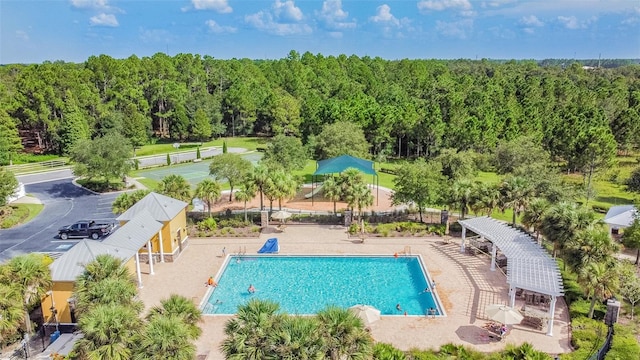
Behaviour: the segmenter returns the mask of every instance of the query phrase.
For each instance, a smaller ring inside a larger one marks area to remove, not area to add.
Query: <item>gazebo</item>
[[[376,188],[376,201],[378,201],[379,187],[379,178],[377,173],[374,168],[374,163],[375,162],[347,155],[343,155],[338,157],[318,161],[316,170],[312,176],[312,194],[311,198],[313,203],[315,188],[315,184],[316,176],[329,174],[340,173],[349,168],[354,168],[366,174],[371,175],[375,178]]]
[[[557,263],[550,256],[546,250],[540,246],[534,238],[525,233],[489,217],[483,217],[462,220],[458,221],[462,227],[461,252],[465,251],[466,231],[468,229],[481,237],[486,239],[492,243],[490,270],[495,271],[497,247],[507,257],[507,282],[509,286],[510,306],[514,308],[515,304],[516,289],[521,289],[551,296],[548,315],[549,320],[546,335],[553,336],[553,322],[557,297],[563,296],[564,291],[562,278]]]

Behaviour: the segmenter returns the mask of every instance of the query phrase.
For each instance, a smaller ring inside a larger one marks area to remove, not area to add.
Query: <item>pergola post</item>
[[[549,336],[553,336],[553,328],[555,313],[555,309],[556,301],[557,299],[555,295],[552,295],[550,304],[549,313],[548,325],[546,326],[548,327],[546,335]]]
[[[160,253],[160,262],[163,263],[165,262],[164,255],[164,249],[162,233],[162,229],[161,229],[158,234],[159,234]]]
[[[514,286],[510,286],[509,292],[510,300],[510,307],[513,308],[515,307],[515,301],[516,289],[518,289]]]
[[[152,251],[151,247],[152,247],[150,239],[147,243],[147,251],[149,260],[150,274],[150,275],[154,275],[153,260]]]
[[[139,254],[137,251],[135,254],[136,271],[138,283],[138,287],[141,288],[143,287],[141,274],[140,263]]]
[[[495,271],[496,267],[496,260],[497,248],[496,244],[492,242],[491,259],[490,271]]]
[[[462,228],[461,241],[460,253],[464,253],[465,249],[466,233],[466,228],[463,224]]]

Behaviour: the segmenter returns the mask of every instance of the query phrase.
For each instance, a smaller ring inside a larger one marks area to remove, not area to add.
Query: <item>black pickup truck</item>
[[[80,238],[85,238],[89,237],[92,239],[96,240],[111,233],[115,227],[114,223],[105,221],[85,220],[81,220],[71,225],[63,226],[58,230],[58,234],[61,239],[65,240],[71,237]]]

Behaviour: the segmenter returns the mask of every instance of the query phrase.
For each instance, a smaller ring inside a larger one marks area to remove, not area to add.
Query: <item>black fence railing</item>
[[[614,328],[611,324],[608,328],[607,336],[603,345],[598,351],[589,358],[589,360],[604,360],[608,351],[610,350],[614,334]]]

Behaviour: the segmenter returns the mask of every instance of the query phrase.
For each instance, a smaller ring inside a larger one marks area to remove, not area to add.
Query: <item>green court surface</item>
[[[214,178],[209,173],[209,165],[212,159],[210,159],[195,163],[186,163],[154,168],[146,170],[141,170],[137,172],[137,177],[143,177],[155,180],[160,181],[166,176],[174,174],[183,176],[184,178],[194,186],[206,178]],[[249,153],[241,156],[255,164],[261,159],[262,154],[258,153]],[[222,182],[226,182],[226,180],[219,180]]]

